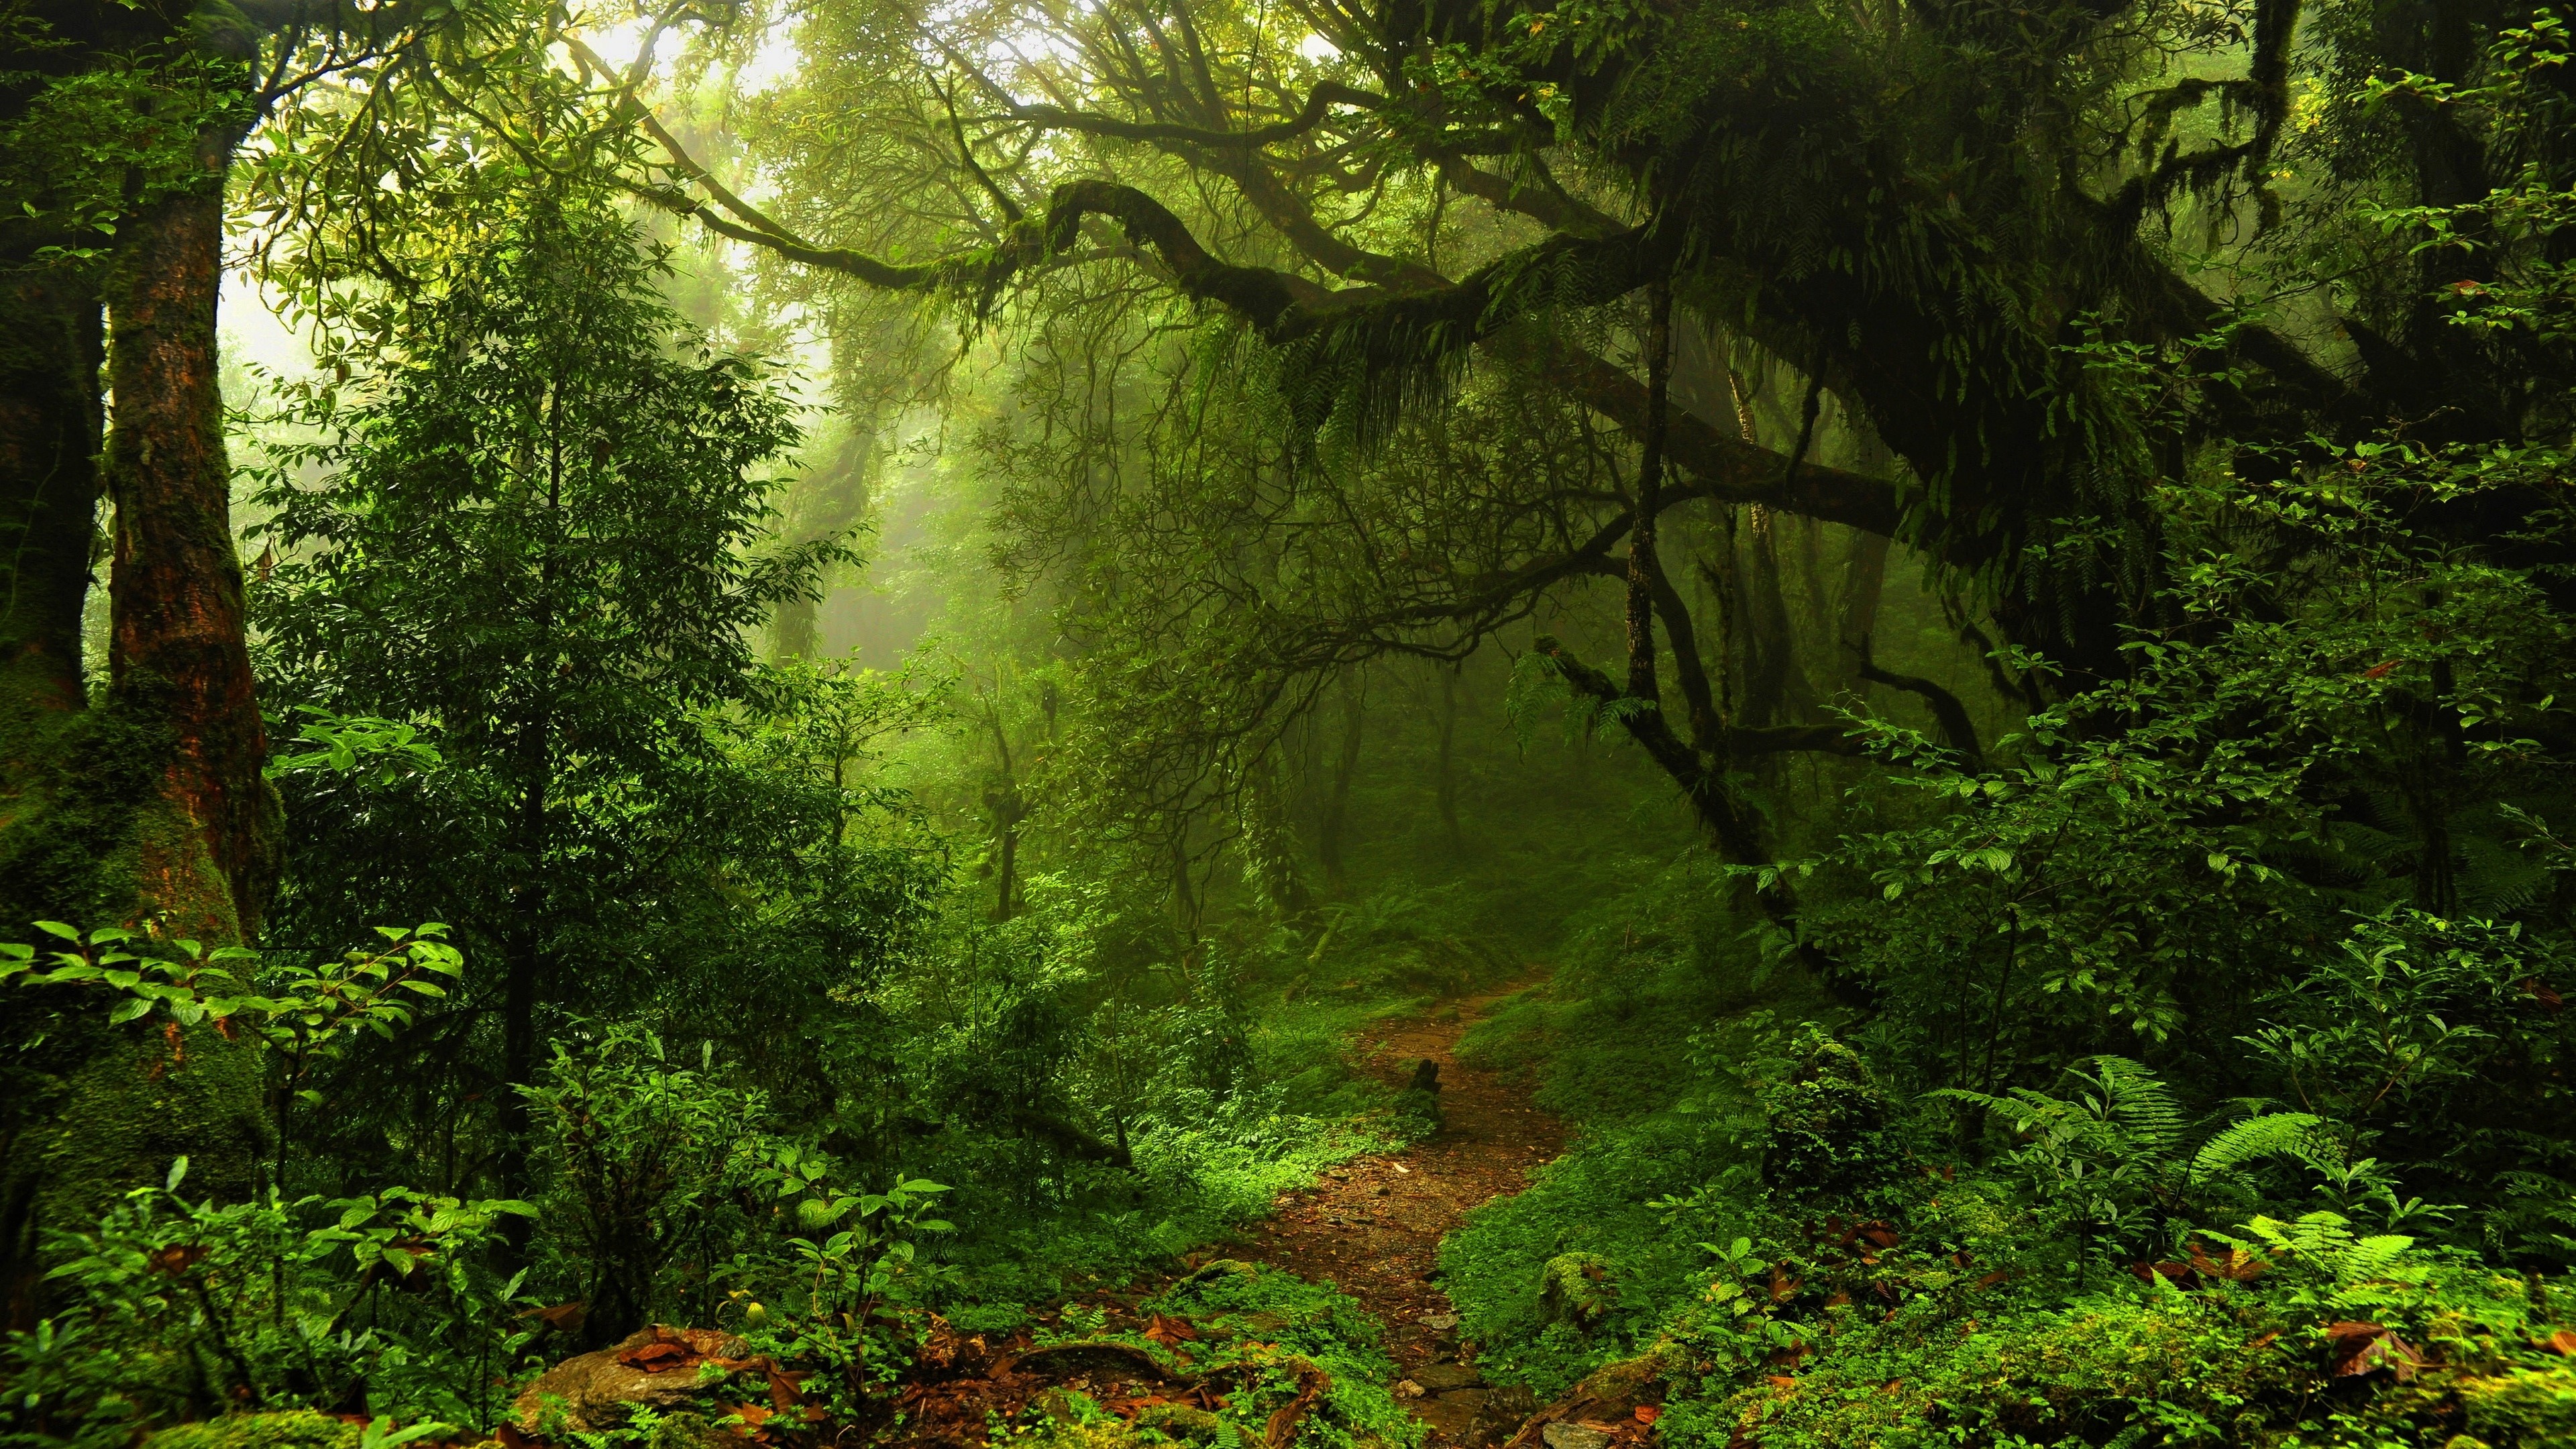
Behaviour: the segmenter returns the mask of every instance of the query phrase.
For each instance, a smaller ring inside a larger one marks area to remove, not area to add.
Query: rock
[[[1175,1283],[1175,1288],[1202,1284],[1229,1277],[1252,1275],[1256,1271],[1251,1264],[1233,1258],[1220,1258],[1209,1261]]]
[[[1547,1449],[1607,1449],[1613,1437],[1609,1430],[1588,1424],[1561,1422],[1548,1425],[1542,1434]]]
[[[1667,1340],[1640,1356],[1601,1367],[1543,1411],[1538,1411],[1512,1435],[1511,1449],[1539,1449],[1542,1443],[1556,1449],[1561,1430],[1600,1427],[1630,1421],[1641,1404],[1660,1404],[1667,1390],[1667,1378],[1689,1361],[1678,1346]]]
[[[1534,1394],[1522,1385],[1487,1390],[1479,1389],[1461,1390],[1442,1396],[1437,1402],[1456,1400],[1472,1402],[1476,1408],[1465,1430],[1454,1435],[1468,1449],[1490,1449],[1513,1438],[1539,1406]]]
[[[706,1373],[702,1366],[711,1361],[741,1359],[747,1348],[740,1339],[716,1332],[658,1325],[641,1330],[613,1347],[575,1356],[547,1371],[514,1401],[514,1416],[522,1432],[560,1434],[602,1432],[623,1423],[639,1405],[668,1413],[711,1397],[726,1376],[724,1372]]]
[[[1452,1332],[1460,1326],[1461,1316],[1455,1313],[1435,1313],[1420,1316],[1417,1321],[1421,1326],[1436,1332],[1445,1333]]]
[[[1426,1391],[1422,1385],[1410,1379],[1401,1379],[1394,1384],[1391,1391],[1400,1399],[1418,1399],[1425,1396]]]
[[[1452,1363],[1433,1363],[1416,1370],[1410,1376],[1430,1392],[1439,1393],[1478,1386],[1484,1382],[1480,1373],[1471,1366]]]
[[[1465,1441],[1490,1396],[1490,1391],[1471,1389],[1421,1400],[1408,1406],[1416,1416],[1436,1431],[1452,1439]]]

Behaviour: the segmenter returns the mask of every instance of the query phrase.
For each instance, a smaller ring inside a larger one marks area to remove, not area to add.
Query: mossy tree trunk
[[[99,379],[104,347],[104,320],[93,277],[80,267],[29,268],[0,282],[0,441],[0,541],[8,553],[8,587],[0,599],[0,673],[7,681],[0,705],[8,714],[5,736],[13,758],[0,763],[12,779],[20,734],[82,707],[82,613],[90,576],[100,486],[96,463],[103,427]]]
[[[173,748],[158,806],[167,828],[147,833],[139,863],[142,903],[176,932],[206,939],[251,939],[275,881],[277,805],[262,773],[267,747],[246,645],[244,579],[229,518],[230,477],[217,384],[216,305],[221,283],[221,155],[209,155],[207,184],[164,202],[129,228],[112,276],[110,382],[116,402],[108,440],[106,478],[114,512],[111,593],[111,694],[154,707],[171,731]]]
[[[0,929],[21,940],[35,919],[129,924],[214,945],[251,941],[275,877],[277,806],[261,772],[266,748],[245,643],[243,576],[232,538],[216,352],[225,168],[240,131],[228,125],[199,136],[200,176],[124,220],[103,274],[110,395],[100,469],[99,291],[29,282],[41,307],[12,310],[0,467],[19,547],[10,561],[5,664],[11,689],[0,732],[7,796],[0,815]],[[184,1152],[195,1192],[233,1196],[251,1190],[264,1143],[260,1062],[250,1041],[214,1032],[111,1027],[96,995],[26,993],[11,1003],[5,1137],[0,1135],[0,1260],[10,1323],[21,1326],[43,1312],[41,1261],[45,1232],[87,1222],[126,1188],[159,1178]],[[79,667],[80,627],[101,487],[113,507],[110,678],[102,704],[88,708]]]

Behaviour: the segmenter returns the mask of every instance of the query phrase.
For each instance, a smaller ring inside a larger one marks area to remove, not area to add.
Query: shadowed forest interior
[[[858,1449],[858,1445],[1464,1449],[2526,1449],[2576,1443],[2576,697],[2576,37],[2552,5],[2458,0],[0,0],[0,944],[0,1449]]]

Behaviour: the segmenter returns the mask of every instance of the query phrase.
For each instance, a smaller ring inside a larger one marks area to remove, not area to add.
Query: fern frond
[[[2334,1266],[2338,1278],[2347,1281],[2363,1281],[2380,1276],[2414,1245],[2415,1238],[2404,1235],[2373,1235],[2360,1240],[2344,1253]]]
[[[2179,1138],[2186,1127],[2184,1115],[2166,1085],[2144,1064],[2124,1057],[2106,1055],[2094,1057],[2098,1076],[2094,1079],[2102,1094],[2101,1116],[2122,1130],[2134,1143],[2145,1148],[2164,1148]]]
[[[2311,1113],[2284,1112],[2253,1117],[2227,1127],[2203,1145],[2193,1159],[2190,1176],[2194,1182],[2237,1170],[2245,1165],[2267,1157],[2283,1155],[2306,1157],[2313,1149],[2312,1135],[2323,1120]]]

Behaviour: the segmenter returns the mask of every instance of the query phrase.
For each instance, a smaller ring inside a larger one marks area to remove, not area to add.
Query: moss
[[[1010,1441],[1037,1449],[1133,1449],[1156,1441],[1112,1420],[1095,1420],[1090,1422],[1054,1421],[1032,1437]]]
[[[37,918],[96,923],[126,917],[140,894],[135,872],[138,824],[143,810],[155,800],[175,744],[171,733],[128,704],[114,703],[68,713],[22,691],[0,701],[0,747],[6,754],[6,816],[0,818],[0,929],[6,939],[23,940]]]
[[[2538,1369],[2517,1368],[2503,1374],[2468,1380],[2457,1386],[2472,1433],[2495,1448],[2576,1444],[2576,1363],[2563,1362]]]
[[[1215,1413],[1179,1404],[1157,1404],[1146,1408],[1136,1416],[1136,1428],[1158,1432],[1172,1439],[1195,1443],[1211,1443],[1219,1438],[1223,1421]]]
[[[188,1155],[192,1192],[233,1199],[250,1191],[265,1141],[262,1068],[256,1043],[202,1026],[174,1035],[148,1025],[111,1026],[104,999],[87,987],[17,991],[6,1020],[6,1076],[0,1076],[0,1138],[10,1145],[0,1165],[0,1250],[10,1282],[37,1282],[37,1255],[46,1231],[91,1225],[123,1192],[165,1176],[174,1157]],[[86,926],[158,915],[168,932],[220,944],[240,939],[230,888],[210,857],[201,831],[162,790],[174,747],[170,730],[155,723],[155,702],[137,693],[77,712],[46,711],[25,700],[0,700],[0,728],[11,764],[5,818],[0,818],[0,940],[28,941],[35,919],[59,919]]]
[[[1618,1292],[1605,1259],[1589,1252],[1568,1252],[1553,1257],[1544,1265],[1541,1298],[1542,1311],[1548,1320],[1573,1323],[1577,1328],[1588,1331],[1617,1306]]]
[[[150,1436],[145,1449],[355,1449],[361,1439],[360,1426],[307,1410],[289,1412],[242,1414],[175,1426]]]

